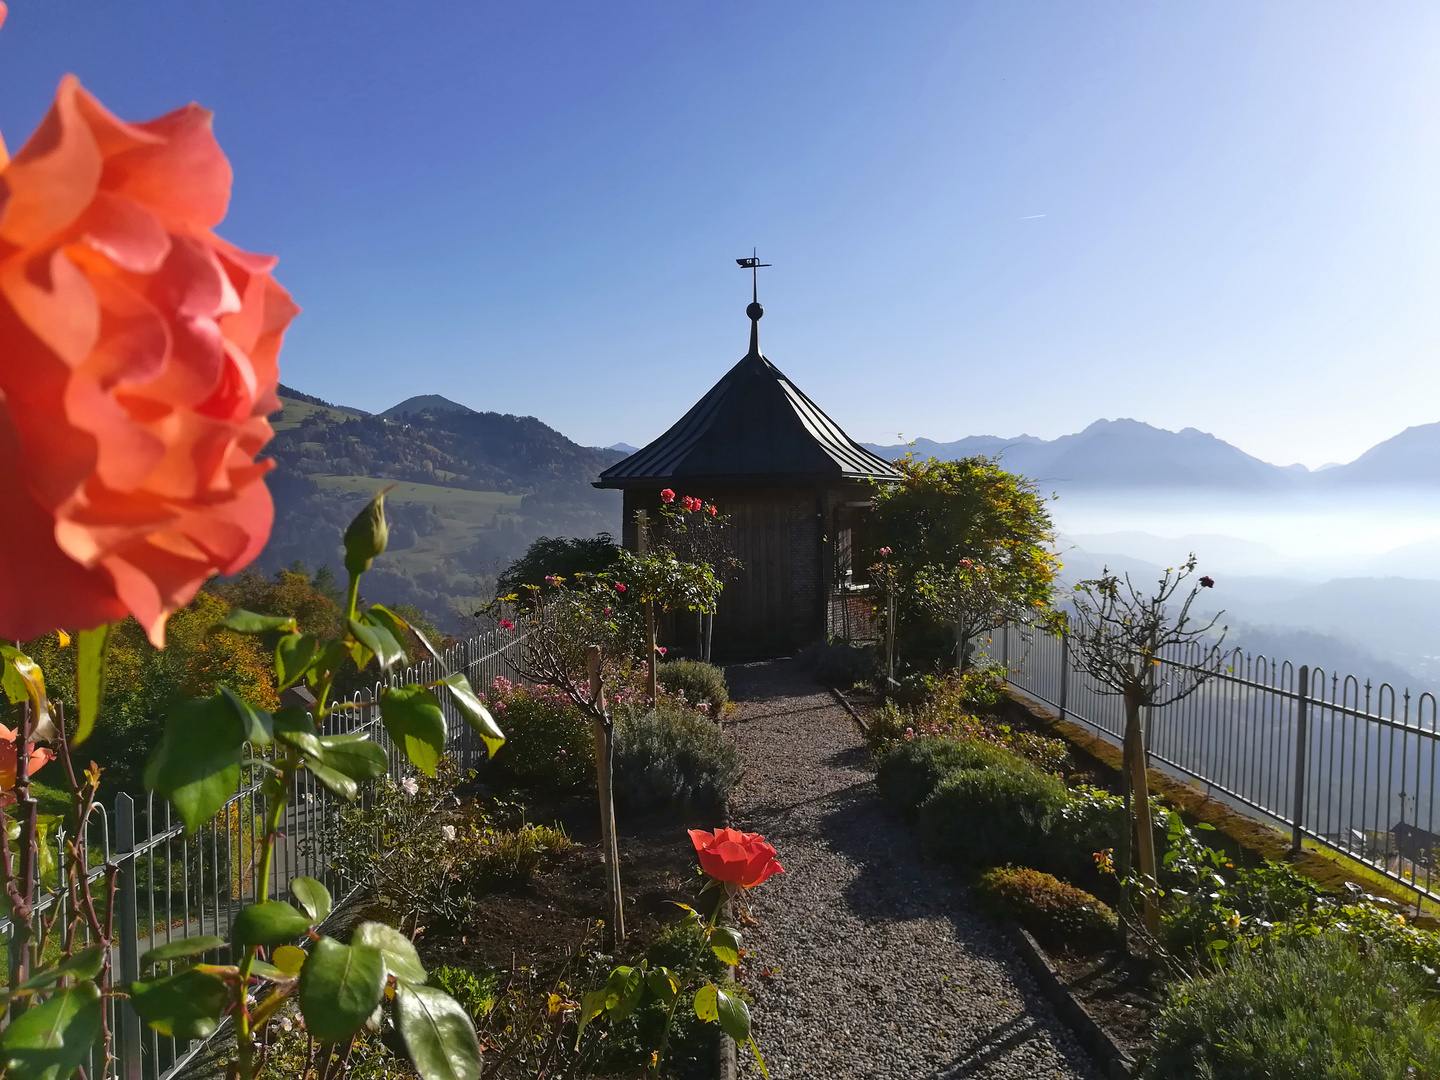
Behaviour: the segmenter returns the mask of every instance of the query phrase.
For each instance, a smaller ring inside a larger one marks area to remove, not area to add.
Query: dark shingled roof
[[[751,351],[670,429],[653,442],[602,472],[596,488],[620,488],[648,485],[658,481],[705,480],[712,482],[768,483],[826,481],[848,478],[883,480],[902,479],[893,466],[854,441],[758,350],[759,304],[751,304]]]

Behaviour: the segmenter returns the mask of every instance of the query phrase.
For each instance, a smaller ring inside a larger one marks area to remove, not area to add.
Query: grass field
[[[418,503],[431,506],[440,520],[439,528],[429,536],[421,536],[410,548],[394,549],[386,555],[412,574],[435,570],[446,557],[471,546],[482,529],[493,526],[498,515],[508,512],[518,512],[523,496],[390,480],[375,477],[316,475],[313,479],[322,487],[368,495],[390,486],[387,501],[392,504]]]
[[[339,409],[333,409],[286,397],[280,396],[283,408],[281,412],[271,417],[271,425],[277,432],[294,429],[307,417],[317,413],[340,423],[354,415]]]

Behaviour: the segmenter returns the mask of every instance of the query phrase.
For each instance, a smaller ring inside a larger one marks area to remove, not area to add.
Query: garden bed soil
[[[1064,986],[1106,1032],[1119,1048],[1137,1060],[1143,1060],[1152,1046],[1151,1023],[1162,1007],[1165,991],[1151,966],[1141,960],[1125,957],[1116,951],[1086,954],[1046,949],[1046,954]]]
[[[547,812],[530,811],[530,821],[561,823],[575,844],[568,852],[549,859],[528,881],[487,892],[477,924],[461,928],[433,928],[421,934],[421,949],[430,963],[515,969],[527,967],[546,975],[558,971],[583,942],[591,952],[600,950],[599,934],[592,932],[596,921],[606,917],[606,874],[600,846],[597,805],[592,797],[554,806]],[[665,926],[678,922],[682,912],[672,901],[695,904],[701,882],[685,825],[674,814],[654,814],[616,822],[627,936],[618,953],[631,957],[643,952]]]

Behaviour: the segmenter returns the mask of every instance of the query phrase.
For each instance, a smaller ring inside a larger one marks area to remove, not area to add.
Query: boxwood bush
[[[666,692],[675,695],[683,694],[685,702],[692,706],[708,706],[711,715],[718,717],[729,702],[728,688],[722,669],[714,665],[692,660],[677,660],[660,664],[657,669],[657,681]]]
[[[897,813],[912,817],[945,777],[958,770],[988,767],[1019,767],[1024,765],[1014,755],[995,744],[973,739],[957,739],[931,736],[901,741],[882,754],[876,764],[876,781],[880,794]]]
[[[1221,969],[1209,977],[1179,984],[1155,1024],[1156,1044],[1146,1075],[1167,1080],[1252,1080],[1263,1077],[1315,1080],[1414,1080],[1440,1076],[1440,1007],[1433,978],[1380,950],[1360,948],[1342,932],[1328,932],[1281,947],[1231,948]]]
[[[1070,800],[1063,782],[1022,762],[1018,765],[959,770],[949,775],[921,806],[918,819],[921,844],[934,857],[965,864],[988,866],[1013,861],[1020,853],[1047,849],[1052,816]]]
[[[614,794],[618,809],[640,813],[670,808],[684,815],[717,813],[724,805],[741,774],[739,750],[724,738],[718,723],[683,707],[662,704],[644,712],[621,712],[617,718],[614,747]]]
[[[974,886],[975,895],[983,905],[1002,918],[1014,918],[1044,944],[1101,947],[1113,939],[1117,921],[1115,913],[1096,897],[1047,873],[1024,867],[993,868],[979,877]]]

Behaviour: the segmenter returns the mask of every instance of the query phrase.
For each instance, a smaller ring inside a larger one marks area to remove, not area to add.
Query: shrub
[[[378,780],[367,803],[351,803],[340,810],[334,833],[338,846],[332,865],[351,880],[373,882],[377,901],[394,911],[409,926],[436,924],[456,927],[472,916],[487,886],[529,878],[548,855],[563,853],[572,843],[560,829],[526,823],[515,829],[498,829],[486,812],[474,804],[464,805],[452,794],[457,777],[451,758],[441,758],[435,779],[419,775],[398,783],[389,777]],[[387,854],[378,862],[373,855],[377,848]]]
[[[486,696],[487,704],[508,736],[505,745],[481,769],[481,778],[502,787],[530,787],[565,793],[594,784],[594,747],[591,726],[574,705],[558,690],[528,687],[497,678]]]
[[[876,652],[874,646],[855,646],[822,642],[815,642],[801,650],[796,657],[796,662],[800,667],[814,671],[817,680],[826,685],[841,687],[849,687],[866,678],[873,672],[876,661]]]
[[[663,704],[641,713],[621,712],[617,719],[614,747],[614,791],[617,808],[636,813],[669,808],[683,814],[713,813],[724,806],[741,773],[739,750],[725,739],[717,723],[683,708]]]
[[[718,717],[729,702],[728,688],[722,669],[714,665],[692,660],[679,660],[663,663],[657,667],[657,681],[666,692],[677,696],[682,695],[686,704],[695,707],[708,705],[711,715]]]
[[[911,817],[947,775],[958,770],[991,766],[1008,767],[1018,764],[1014,756],[997,746],[979,741],[931,736],[900,741],[877,761],[876,782],[880,794],[897,813]]]
[[[1404,1080],[1440,1076],[1440,1003],[1435,999],[1433,978],[1428,983],[1415,970],[1376,950],[1361,950],[1340,934],[1331,931],[1290,947],[1231,948],[1223,967],[1212,976],[1181,984],[1155,1023],[1156,1045],[1149,1063],[1149,1075],[1174,1080],[1242,1080],[1265,1077],[1325,1080]]]
[[[948,776],[921,806],[919,816],[920,841],[930,855],[943,859],[982,866],[1006,863],[1027,852],[1046,849],[1051,818],[1070,798],[1063,782],[1022,762],[1013,766],[961,770]]]
[[[1091,894],[1038,870],[1020,867],[990,869],[979,878],[974,887],[977,898],[996,915],[1015,919],[1044,943],[1051,945],[1100,945],[1111,939],[1117,926],[1117,918],[1110,908]]]
[[[1095,854],[1119,847],[1128,825],[1123,799],[1100,788],[1081,786],[1071,790],[1070,797],[1051,819],[1049,843],[1044,859],[1046,868],[1070,880],[1091,882],[1098,878]]]

